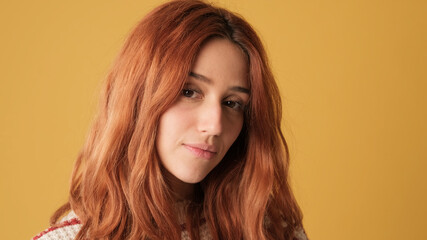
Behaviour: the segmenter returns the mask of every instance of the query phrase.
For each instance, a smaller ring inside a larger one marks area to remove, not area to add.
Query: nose
[[[198,119],[199,119],[198,124],[198,130],[201,132],[211,136],[219,136],[222,132],[223,125],[222,121],[223,115],[223,111],[221,103],[211,102],[213,103],[207,103],[203,104],[200,108]]]

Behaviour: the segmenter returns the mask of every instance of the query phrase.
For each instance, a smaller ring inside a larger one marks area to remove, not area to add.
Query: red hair
[[[287,145],[280,128],[281,120],[281,103],[279,91],[267,62],[265,51],[259,38],[250,25],[240,17],[224,9],[215,7],[200,1],[184,1],[168,2],[156,8],[139,23],[127,39],[107,78],[101,99],[99,111],[84,146],[77,159],[72,177],[69,202],[59,209],[52,218],[53,223],[70,208],[76,212],[82,223],[82,228],[76,239],[181,239],[181,231],[173,205],[172,194],[164,174],[155,146],[159,118],[179,96],[191,70],[196,57],[203,43],[214,37],[227,39],[239,46],[248,58],[250,91],[250,100],[245,112],[244,126],[239,136],[218,166],[199,184],[200,188],[197,200],[189,206],[186,227],[192,239],[199,239],[198,228],[203,215],[214,239],[292,239],[295,229],[302,226],[302,216],[288,182],[289,155]]]

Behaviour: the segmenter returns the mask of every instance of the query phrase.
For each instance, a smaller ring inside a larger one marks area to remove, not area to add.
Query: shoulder
[[[309,240],[307,236],[303,227],[302,226],[295,228],[294,233],[293,240]],[[267,216],[266,215],[264,224],[265,223],[267,227],[272,223],[271,219]],[[285,228],[289,225],[284,221],[281,221],[280,224],[281,224],[283,228]]]
[[[55,225],[50,227],[32,238],[32,240],[58,240],[56,239],[65,240],[73,240],[80,230],[81,226],[80,220],[77,217],[74,213],[75,212],[70,212],[69,214],[62,219],[59,223]]]
[[[305,232],[304,228],[300,227],[301,228],[297,228],[294,233],[294,240],[308,240],[307,236]]]

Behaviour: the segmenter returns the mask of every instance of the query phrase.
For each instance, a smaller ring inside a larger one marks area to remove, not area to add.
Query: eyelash
[[[199,94],[199,92],[197,90],[188,88],[189,89],[184,89],[182,90],[182,94],[184,97],[191,98],[196,98],[192,95],[195,94]],[[187,95],[190,91],[192,93],[191,96],[187,96]]]
[[[239,101],[224,101],[224,104],[227,103],[226,106],[234,110],[238,111],[242,111],[244,109],[243,104]],[[233,104],[233,106],[229,106],[229,104]]]
[[[242,102],[241,101],[237,101],[227,100],[228,101],[223,101],[223,104],[227,107],[233,110],[238,111],[242,111],[244,108],[244,106]],[[182,96],[184,96],[186,98],[195,99],[193,98],[198,98],[198,96],[193,96],[196,95],[200,95],[199,91],[189,88],[187,88],[182,90]]]

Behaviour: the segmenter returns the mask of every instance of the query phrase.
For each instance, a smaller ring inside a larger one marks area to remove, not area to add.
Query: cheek
[[[229,125],[223,130],[227,130],[225,132],[224,141],[228,148],[232,145],[239,135],[242,129],[243,125],[243,117],[240,118],[230,121],[229,120],[227,125]]]
[[[160,123],[163,129],[166,129],[168,135],[175,132],[180,131],[181,131],[186,128],[186,127],[191,120],[190,114],[183,109],[178,106],[176,106],[169,109],[162,115],[160,119]]]
[[[188,126],[192,124],[189,115],[178,106],[173,106],[164,112],[160,118],[159,125],[157,145],[158,145],[158,148],[164,148],[170,144],[178,142],[184,135]]]

